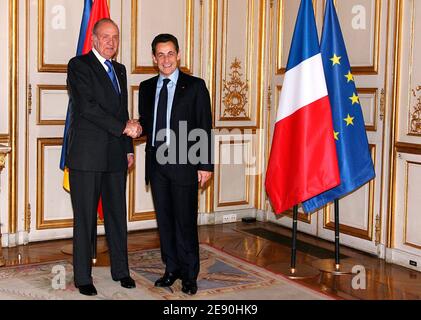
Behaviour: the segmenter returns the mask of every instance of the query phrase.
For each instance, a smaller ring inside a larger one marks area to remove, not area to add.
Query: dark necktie
[[[112,63],[110,60],[106,60],[105,63],[107,65],[108,69],[107,73],[110,79],[111,80],[115,90],[118,94],[120,94],[119,87],[117,81],[116,76],[114,72]]]
[[[157,113],[155,131],[155,147],[157,147],[163,143],[165,142],[163,141],[158,141],[157,142],[156,137],[158,133],[161,129],[166,129],[167,127],[167,106],[168,94],[168,90],[167,86],[170,81],[171,80],[167,78],[163,80],[163,85],[160,91],[157,108]]]

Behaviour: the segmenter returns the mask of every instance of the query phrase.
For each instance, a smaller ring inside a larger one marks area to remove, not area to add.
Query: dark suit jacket
[[[174,169],[170,171],[176,181],[181,184],[189,184],[197,182],[197,170],[213,171],[212,150],[211,146],[213,142],[211,137],[212,121],[210,98],[205,82],[202,79],[188,75],[180,71],[178,78],[171,111],[170,127],[174,132],[176,136],[176,141],[171,141],[170,148],[177,147],[177,163],[168,165]],[[146,156],[146,166],[145,175],[146,183],[148,183],[151,171],[152,139],[154,110],[156,89],[158,76],[156,76],[140,83],[139,88],[139,113],[140,117],[139,121],[143,128],[143,135],[147,135]],[[200,140],[202,150],[207,149],[206,160],[198,163],[192,163],[185,154],[180,157],[179,146],[186,143],[187,138],[179,134],[180,121],[187,121],[187,135],[194,129],[200,128],[206,131],[207,141],[197,139],[194,141],[187,141],[188,150]],[[182,158],[187,158],[187,163],[184,162]]]
[[[106,71],[91,50],[88,54],[72,58],[68,65],[68,76],[67,81],[69,94],[71,101],[71,112],[66,160],[66,166],[72,169],[87,171],[122,171],[127,170],[127,153],[133,153],[133,144],[131,138],[122,134],[128,119],[127,96],[127,80],[125,66],[113,61],[113,65],[121,88],[121,96],[116,92]]]

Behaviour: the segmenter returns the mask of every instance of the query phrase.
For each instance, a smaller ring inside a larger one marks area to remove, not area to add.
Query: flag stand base
[[[335,259],[320,259],[313,262],[312,261],[312,266],[316,268],[322,272],[334,274],[332,275],[346,275],[353,274],[352,269],[357,264],[348,262],[347,259],[341,261],[339,265],[336,265]]]
[[[265,267],[268,269],[274,272],[279,273],[288,277],[288,278],[297,280],[302,279],[307,279],[316,277],[320,275],[320,271],[319,270],[309,266],[303,265],[300,266],[295,268],[296,269],[292,271],[290,263],[275,263],[267,266]]]

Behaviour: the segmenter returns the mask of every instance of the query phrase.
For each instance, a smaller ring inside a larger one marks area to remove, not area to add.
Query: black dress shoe
[[[91,296],[97,295],[97,291],[94,285],[92,284],[86,284],[88,285],[84,285],[76,286],[79,290],[80,293],[84,295]]]
[[[135,281],[129,276],[121,279],[120,278],[120,283],[122,287],[130,289],[136,287]]]
[[[182,292],[186,294],[192,295],[196,294],[197,290],[198,290],[197,283],[196,281],[191,280],[189,281],[183,281],[182,284]]]
[[[165,273],[164,276],[156,280],[155,285],[157,287],[168,287],[172,285],[176,280],[180,278],[180,275],[177,273]]]

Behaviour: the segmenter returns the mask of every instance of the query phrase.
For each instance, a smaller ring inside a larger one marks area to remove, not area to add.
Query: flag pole
[[[335,222],[334,220],[335,243],[335,259],[320,259],[313,262],[312,266],[318,269],[323,272],[330,273],[337,275],[342,275],[353,274],[352,269],[354,265],[350,261],[352,260],[345,259],[345,262],[341,263],[340,258],[340,231],[339,208],[339,200],[337,197],[334,201],[334,216]]]
[[[291,254],[291,258],[290,263],[276,263],[266,266],[273,271],[282,273],[283,274],[291,279],[306,279],[313,278],[320,275],[320,271],[314,267],[306,265],[301,265],[298,269],[296,263],[297,259],[297,248],[298,214],[298,205],[293,206],[293,220],[292,231]]]
[[[340,227],[339,220],[339,200],[335,198],[334,202],[334,206],[335,226],[335,268],[336,270],[340,270],[340,243],[339,239],[340,235],[339,228]]]
[[[296,240],[297,236],[297,232],[298,212],[298,205],[295,205],[293,208],[293,221],[292,240],[291,259],[291,274],[295,274],[296,268],[296,247],[297,242]]]

